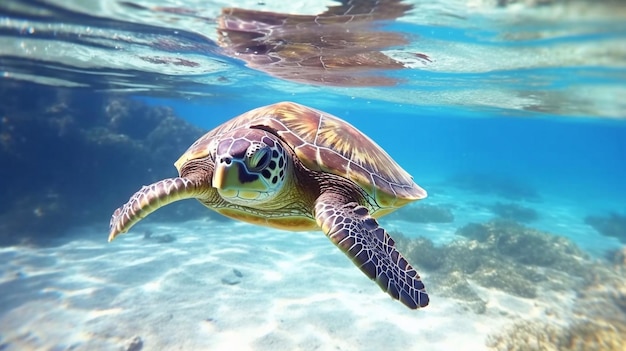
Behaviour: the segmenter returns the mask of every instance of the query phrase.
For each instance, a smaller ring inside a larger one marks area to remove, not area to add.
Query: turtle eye
[[[257,172],[263,169],[268,166],[271,156],[271,152],[270,148],[266,146],[259,149],[254,152],[248,159],[247,166],[249,171]]]

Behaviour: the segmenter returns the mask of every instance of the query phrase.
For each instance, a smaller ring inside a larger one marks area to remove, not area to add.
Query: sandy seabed
[[[106,227],[97,226],[76,229],[71,239],[58,246],[44,248],[10,247],[0,249],[1,269],[0,274],[0,350],[363,350],[485,350],[488,337],[521,320],[537,320],[556,325],[568,322],[576,291],[540,291],[535,299],[526,299],[476,285],[471,287],[487,303],[484,313],[476,314],[455,299],[431,294],[431,303],[426,309],[414,311],[393,300],[365,276],[320,232],[284,232],[238,223],[207,219],[175,224],[146,221],[111,243],[106,242]],[[443,238],[453,235],[451,225],[424,225],[425,234],[435,238],[438,227]],[[391,231],[402,229],[412,235],[407,223],[384,220],[380,222]],[[429,273],[421,271],[423,280],[429,289]],[[454,227],[468,218],[456,218]],[[486,215],[473,211],[479,220]],[[560,222],[550,220],[557,228]]]

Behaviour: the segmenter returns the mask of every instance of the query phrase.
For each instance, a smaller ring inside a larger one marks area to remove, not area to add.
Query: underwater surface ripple
[[[496,7],[490,1],[456,1],[413,3],[413,9],[398,21],[382,22],[385,31],[399,33],[409,41],[405,44],[388,48],[384,52],[410,69],[391,71],[388,75],[402,83],[382,94],[379,89],[348,89],[325,86],[323,95],[343,97],[350,96],[414,106],[430,106],[442,104],[482,111],[486,108],[546,113],[558,115],[621,117],[626,107],[619,97],[626,93],[622,83],[626,76],[626,15],[619,1],[585,2],[556,2],[548,6],[524,7],[519,4]],[[242,67],[241,61],[219,49],[216,20],[227,3],[189,1],[183,6],[161,1],[135,3],[123,1],[4,1],[0,7],[0,42],[3,74],[7,79],[32,81],[55,86],[89,87],[100,90],[133,92],[152,95],[191,97],[196,96],[236,96],[246,99],[255,99],[257,95],[245,92],[263,91],[265,96],[283,95],[285,91],[317,95],[320,88],[282,82]],[[246,9],[312,14],[321,5],[299,4],[283,5],[250,1],[237,5]]]
[[[104,0],[3,0],[0,4],[0,351],[9,350],[446,350],[621,350],[626,346],[626,79],[626,7],[622,0],[436,0],[267,1],[179,0],[108,1]],[[417,269],[429,293],[430,305],[418,311],[409,310],[380,291],[319,231],[293,233],[233,222],[192,201],[175,203],[155,213],[111,244],[106,243],[110,214],[142,185],[177,175],[172,163],[203,133],[248,110],[281,101],[294,101],[336,115],[371,137],[428,192],[428,197],[379,219],[405,257]],[[266,26],[287,13],[290,26]],[[321,65],[296,61],[308,54]],[[349,16],[317,18],[320,13]],[[252,13],[257,22],[240,22]],[[251,11],[272,11],[267,17]]]

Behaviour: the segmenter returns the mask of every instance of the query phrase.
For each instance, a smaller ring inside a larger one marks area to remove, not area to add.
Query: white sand
[[[2,296],[0,300],[0,350],[120,350],[136,335],[141,338],[145,350],[484,350],[487,336],[522,318],[560,321],[570,313],[572,293],[541,292],[537,299],[523,299],[474,285],[475,289],[487,303],[487,313],[478,315],[464,309],[462,302],[431,294],[431,306],[414,312],[390,298],[360,272],[321,232],[295,233],[276,231],[243,224],[200,220],[174,226],[149,221],[138,225],[112,243],[106,244],[106,226],[76,230],[75,240],[58,247],[36,249],[6,248],[0,250]],[[157,243],[158,236],[172,234],[177,240],[167,243]],[[152,239],[144,239],[143,234],[148,229],[154,233]],[[429,274],[422,274],[428,288]],[[387,227],[398,227],[398,223],[388,223]],[[239,278],[233,268],[242,274]]]
[[[130,349],[127,344],[135,337],[141,338],[144,350],[273,350],[484,350],[487,336],[501,331],[520,319],[539,320],[553,324],[566,323],[573,312],[574,291],[539,291],[536,299],[520,298],[470,282],[474,291],[486,302],[485,314],[476,314],[462,301],[439,296],[427,273],[422,272],[423,281],[430,290],[431,304],[425,309],[413,311],[389,297],[364,275],[320,232],[291,233],[232,222],[199,220],[178,224],[158,223],[158,212],[111,243],[107,243],[107,224],[77,229],[59,246],[44,248],[8,247],[0,250],[0,350],[111,350]],[[382,218],[381,223],[390,231],[400,231],[409,236],[425,235],[441,245],[455,238],[455,230],[468,222],[486,222],[494,216],[481,205],[507,200],[449,189],[444,193],[432,192],[427,204],[439,205],[454,204],[455,223],[445,224],[420,224]],[[538,203],[526,203],[540,213],[541,219],[529,225],[561,235],[568,235],[586,249],[604,250],[619,244],[601,236],[582,222],[583,210],[551,199]],[[158,239],[168,235],[176,240],[160,244]],[[147,230],[153,233],[151,238],[144,239]]]

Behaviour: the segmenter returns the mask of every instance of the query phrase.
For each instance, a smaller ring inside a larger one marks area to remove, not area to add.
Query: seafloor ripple
[[[75,232],[79,239],[54,248],[4,248],[0,252],[4,266],[0,286],[3,292],[0,298],[3,350],[56,349],[90,350],[120,348],[128,350],[148,349],[329,350],[351,350],[412,349],[447,350],[455,349],[484,350],[487,340],[496,350],[504,349],[518,338],[534,337],[544,324],[559,326],[554,333],[564,340],[574,327],[580,329],[581,318],[619,318],[623,299],[624,269],[617,266],[601,264],[573,255],[586,282],[572,278],[572,284],[546,285],[531,296],[522,296],[474,279],[464,280],[462,272],[445,272],[425,266],[419,268],[432,296],[432,304],[422,311],[412,311],[392,300],[358,271],[320,232],[293,233],[269,230],[242,224],[201,220],[178,225],[142,223],[114,243],[106,244],[106,233],[99,228],[83,228]],[[510,333],[506,327],[525,322],[527,333]],[[476,254],[475,259],[491,260],[480,250],[467,250],[466,255]],[[482,308],[476,309],[476,301],[460,297],[464,291],[482,302]],[[556,244],[554,252],[573,252],[567,245]],[[548,279],[568,279],[565,273]],[[611,316],[602,311],[606,308],[614,310]],[[168,240],[160,241],[160,236],[169,236]],[[515,259],[502,256],[503,262]],[[454,279],[465,283],[451,284]],[[400,229],[408,227],[389,224]],[[540,266],[538,272],[548,273]]]

